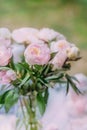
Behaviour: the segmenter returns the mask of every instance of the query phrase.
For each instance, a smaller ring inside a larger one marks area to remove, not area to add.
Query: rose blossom
[[[58,40],[60,41],[52,42],[50,46],[51,50],[51,52],[66,51],[66,49],[70,47],[70,43],[65,40]]]
[[[6,66],[9,62],[9,61],[12,56],[11,48],[7,48],[4,46],[0,46],[0,66]]]
[[[24,53],[25,58],[27,63],[31,65],[38,64],[38,65],[42,65],[47,64],[50,58],[50,51],[47,45],[42,43],[43,44],[30,44],[26,49]]]
[[[67,58],[67,56],[65,52],[58,52],[55,56],[51,61],[50,63],[53,64],[53,69],[63,68],[61,67],[63,66],[65,61]]]
[[[11,82],[12,81],[16,80],[16,73],[12,70],[8,70],[6,71],[5,69],[4,71],[0,71],[0,83],[3,84],[7,84]]]
[[[22,43],[26,42],[29,43],[30,41],[29,42],[30,37],[28,36],[32,36],[35,37],[37,35],[38,31],[37,29],[31,28],[25,28],[27,27],[23,28],[17,29],[12,32],[12,36],[13,40],[17,42],[18,43]]]
[[[38,38],[42,40],[47,41],[47,42],[52,40],[56,38],[57,36],[57,32],[56,32],[53,30],[48,28],[44,28],[40,30],[38,34]]]

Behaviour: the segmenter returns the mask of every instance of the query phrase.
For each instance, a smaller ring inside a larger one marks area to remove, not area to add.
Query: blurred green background
[[[7,27],[12,30],[16,28],[24,27],[28,26],[29,27],[37,27],[35,28],[49,27],[54,29],[65,35],[70,42],[77,44],[77,45],[81,50],[81,54],[82,58],[80,61],[73,63],[73,65],[71,73],[74,73],[72,74],[79,72],[87,74],[87,0],[0,0],[0,27]]]

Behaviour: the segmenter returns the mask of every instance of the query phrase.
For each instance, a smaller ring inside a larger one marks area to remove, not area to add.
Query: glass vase
[[[19,117],[17,123],[17,130],[40,130],[40,126],[41,126],[39,122],[40,113],[39,112],[37,106],[37,99],[36,101],[37,93],[36,92],[33,92],[29,93],[25,98],[25,96],[20,98],[19,103],[20,101],[20,107],[18,111],[18,115],[17,116]]]

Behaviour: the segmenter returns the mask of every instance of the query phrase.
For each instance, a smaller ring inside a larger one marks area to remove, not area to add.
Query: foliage
[[[17,78],[16,80],[11,82],[14,86],[15,87],[8,90],[5,90],[0,96],[0,106],[2,107],[4,106],[7,113],[13,105],[17,102],[21,95],[24,96],[28,96],[30,93],[35,92],[37,93],[37,100],[38,106],[40,110],[41,114],[43,114],[45,110],[47,102],[48,96],[48,89],[49,87],[53,87],[53,83],[55,84],[57,82],[65,83],[67,86],[67,94],[69,90],[69,87],[72,87],[77,94],[80,93],[80,92],[76,86],[73,80],[73,79],[76,80],[65,72],[70,69],[70,66],[67,66],[67,68],[65,64],[65,68],[53,71],[52,70],[52,65],[43,65],[45,66],[39,65],[33,65],[32,67],[30,66],[25,62],[15,64],[14,65],[12,61],[7,67],[0,67],[0,69],[6,70],[7,69],[13,69],[17,74]]]

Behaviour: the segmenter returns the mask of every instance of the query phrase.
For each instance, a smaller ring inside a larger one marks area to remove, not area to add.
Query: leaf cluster
[[[11,69],[16,72],[17,77],[15,81],[12,81],[10,85],[13,85],[12,89],[7,90],[3,92],[0,96],[0,105],[1,107],[4,106],[5,110],[8,112],[13,105],[17,102],[21,95],[25,97],[30,95],[34,92],[38,93],[37,94],[36,99],[37,97],[37,103],[41,113],[42,115],[44,112],[46,107],[48,96],[48,88],[51,87],[56,83],[65,83],[67,87],[66,88],[66,92],[68,93],[70,85],[78,95],[80,92],[76,86],[76,85],[73,80],[75,80],[76,79],[72,77],[67,74],[66,71],[70,69],[70,64],[66,62],[65,63],[62,69],[52,70],[53,67],[52,64],[42,65],[29,65],[24,61],[20,63],[15,64],[12,59],[8,66],[4,67],[0,67],[0,70],[7,70]]]

